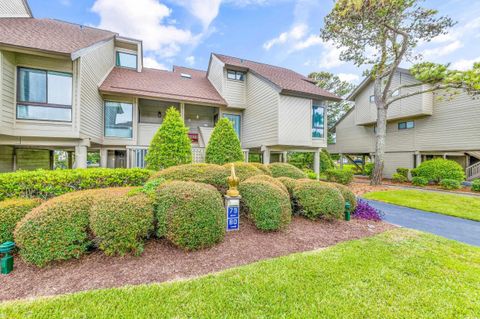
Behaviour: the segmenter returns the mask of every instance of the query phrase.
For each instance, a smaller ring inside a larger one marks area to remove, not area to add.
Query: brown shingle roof
[[[174,72],[147,68],[143,68],[141,73],[134,70],[122,68],[114,68],[105,80],[100,87],[100,91],[105,93],[124,94],[147,97],[189,102],[219,105],[226,105],[225,101],[216,90],[206,77],[206,72],[182,67],[175,67]],[[183,78],[180,73],[185,73],[191,75],[191,78]]]
[[[104,30],[88,27],[66,22],[50,19],[20,18],[0,18],[0,44],[8,45],[64,54],[71,54],[79,50],[90,46],[94,44],[114,37],[116,33]]]
[[[236,67],[248,70],[259,75],[272,83],[281,89],[282,93],[287,94],[293,94],[308,95],[314,97],[319,97],[334,100],[341,100],[341,98],[323,89],[316,86],[312,80],[300,74],[289,69],[257,62],[247,60],[229,56],[213,53],[215,56],[228,66]]]

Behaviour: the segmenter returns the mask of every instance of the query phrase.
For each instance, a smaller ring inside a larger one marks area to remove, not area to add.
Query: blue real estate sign
[[[227,207],[226,211],[227,215],[227,231],[231,231],[238,230],[239,228],[239,214],[240,212],[239,201],[238,199],[234,199],[232,200],[228,200],[227,203]]]

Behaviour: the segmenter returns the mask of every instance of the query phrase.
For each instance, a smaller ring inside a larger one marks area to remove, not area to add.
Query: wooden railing
[[[470,180],[476,178],[480,178],[480,162],[478,162],[466,168],[466,174],[467,180]]]

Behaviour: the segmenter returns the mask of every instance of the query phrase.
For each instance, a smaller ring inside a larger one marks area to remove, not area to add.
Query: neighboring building
[[[423,161],[437,157],[442,157],[456,161],[466,169],[467,179],[480,178],[480,100],[463,93],[448,98],[428,93],[403,99],[391,105],[388,112],[386,147],[384,175],[390,178],[398,167],[413,168],[419,165]],[[337,154],[359,156],[374,156],[375,148],[375,136],[376,108],[373,98],[373,82],[367,77],[351,95],[348,99],[355,102],[355,106],[337,123],[333,129],[336,137],[336,143],[328,146],[328,150],[332,153]],[[392,89],[398,86],[417,82],[406,70],[400,69],[395,76]],[[404,94],[419,88],[410,88],[397,93]]]
[[[11,0],[8,5],[0,4],[0,96],[0,172],[22,169],[51,168],[53,164],[53,151],[60,150],[68,152],[69,167],[87,167],[87,152],[99,152],[101,167],[143,167],[146,152],[153,135],[161,125],[167,108],[173,106],[179,109],[188,127],[193,149],[194,161],[199,162],[204,160],[205,149],[215,124],[220,117],[227,117],[232,121],[239,136],[246,155],[250,152],[261,154],[264,162],[285,158],[285,152],[292,150],[315,152],[318,162],[320,149],[326,147],[326,101],[340,100],[336,96],[318,87],[309,79],[288,69],[212,53],[207,71],[175,66],[172,71],[143,68],[142,41],[123,37],[113,32],[50,19],[34,19],[24,0]]]

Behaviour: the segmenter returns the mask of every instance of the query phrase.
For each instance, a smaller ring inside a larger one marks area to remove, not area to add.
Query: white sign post
[[[226,230],[229,231],[234,231],[239,230],[240,222],[240,196],[230,197],[232,196],[225,196],[226,215],[227,219]]]

